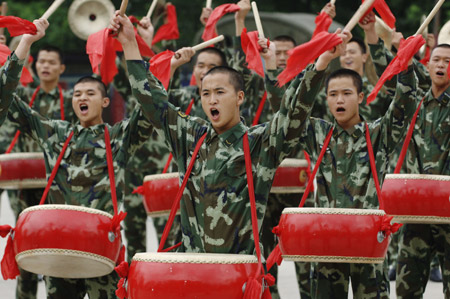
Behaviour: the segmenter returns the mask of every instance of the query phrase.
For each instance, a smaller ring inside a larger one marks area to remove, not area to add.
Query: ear
[[[363,102],[364,98],[364,93],[362,92],[358,94],[358,104],[361,104]]]
[[[61,64],[59,73],[60,75],[64,72],[66,68],[65,64]]]
[[[362,55],[362,59],[363,63],[366,63],[368,59],[368,55],[370,54],[366,53]]]
[[[238,99],[237,100],[237,105],[239,106],[243,104],[245,97],[245,95],[244,90],[243,92],[242,90],[238,92],[237,95]]]
[[[102,107],[104,108],[108,107],[110,103],[110,99],[108,97],[104,97],[102,100]]]

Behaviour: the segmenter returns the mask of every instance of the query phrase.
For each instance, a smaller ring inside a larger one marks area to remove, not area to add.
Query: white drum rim
[[[22,153],[14,153],[4,154],[0,154],[0,162],[4,161],[19,160],[44,160],[44,154],[41,152],[32,152],[26,153],[20,152]]]
[[[133,256],[132,261],[148,262],[161,263],[175,263],[198,264],[249,264],[258,263],[257,257],[253,255],[235,254],[227,254],[205,253],[190,253],[176,252],[178,253],[170,252],[147,252],[145,253],[138,253]]]
[[[66,210],[82,212],[90,214],[99,215],[107,217],[111,219],[114,217],[110,214],[104,211],[92,208],[81,206],[72,205],[60,204],[44,204],[42,205],[38,205],[27,208],[20,213],[19,217],[23,214],[30,212],[44,210]]]
[[[111,269],[110,271],[102,275],[88,276],[90,275],[83,275],[83,277],[78,276],[74,277],[73,275],[69,276],[65,276],[59,275],[54,277],[68,278],[89,278],[102,276],[111,273],[114,269],[115,265],[114,261],[106,257],[96,254],[88,252],[76,250],[51,248],[42,248],[36,249],[28,250],[18,253],[15,258],[20,267],[30,272],[36,273],[25,264],[25,268],[23,264],[23,259],[35,257],[48,255],[53,256],[57,255],[59,256],[81,258],[89,258],[90,260],[94,260],[105,265],[107,267]],[[37,273],[45,275],[54,276],[53,273]]]
[[[37,179],[33,179],[5,180],[0,180],[0,188],[8,190],[30,189],[44,189],[47,184],[47,180],[43,178],[38,178]]]
[[[177,172],[172,172],[174,173],[170,173],[158,174],[148,175],[144,177],[144,182],[153,181],[176,178],[179,178],[179,173]]]
[[[372,257],[359,257],[337,256],[326,256],[304,255],[282,255],[283,259],[289,261],[312,262],[335,263],[355,263],[376,264],[380,264],[384,262],[384,257],[380,258]]]
[[[385,177],[385,181],[388,180],[402,179],[415,180],[425,180],[444,181],[450,181],[450,176],[448,175],[443,175],[423,174],[387,174]]]
[[[147,215],[150,217],[157,217],[166,216],[170,214],[171,210],[163,210],[161,211],[147,212]],[[176,213],[176,215],[179,215],[180,213],[179,209]]]
[[[279,167],[285,168],[304,167],[308,167],[308,163],[307,160],[303,159],[290,158],[286,158],[280,163]]]
[[[335,215],[351,215],[370,216],[374,215],[377,216],[381,216],[386,215],[385,210],[373,209],[364,209],[342,208],[298,208],[291,207],[293,208],[285,208],[282,212],[282,214],[312,214]]]
[[[299,194],[304,193],[306,188],[304,187],[293,187],[285,186],[281,187],[275,186],[274,188],[273,184],[270,191],[270,193],[274,193],[276,194],[280,193],[285,194],[290,193],[288,194],[301,193]]]
[[[394,217],[392,221],[407,224],[450,224],[450,217],[434,216],[412,215],[390,215]]]

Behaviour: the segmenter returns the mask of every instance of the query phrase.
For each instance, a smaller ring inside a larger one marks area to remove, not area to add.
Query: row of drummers
[[[388,174],[383,184],[380,205],[385,210],[308,208],[285,208],[278,227],[279,246],[283,259],[295,261],[314,262],[383,263],[388,248],[391,217],[385,214],[394,216],[392,222],[411,223],[450,223],[450,182],[447,176],[414,174]],[[115,231],[111,225],[112,216],[105,212],[88,208],[63,205],[40,205],[23,210],[18,220],[13,237],[15,259],[20,267],[30,272],[62,278],[87,278],[109,274],[121,259],[122,244],[119,231]],[[176,296],[193,292],[200,295],[208,282],[224,298],[235,298],[240,297],[250,274],[257,272],[258,260],[254,255],[176,253],[160,252],[156,253],[139,253],[135,256],[128,272],[125,287],[129,298],[144,298],[148,296]],[[0,189],[44,188],[46,184],[43,153],[15,153],[0,156]],[[169,173],[145,176],[143,185],[144,205],[149,216],[160,216],[169,214],[179,188],[179,173]],[[308,182],[308,162],[300,159],[286,159],[277,169],[271,191],[273,193],[303,193]],[[224,285],[211,280],[208,273],[219,273]],[[58,238],[46,232],[53,227],[58,227]],[[73,232],[82,232],[83,238],[75,238]]]

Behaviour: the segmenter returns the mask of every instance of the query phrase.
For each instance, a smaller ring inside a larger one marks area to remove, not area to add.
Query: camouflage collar
[[[84,130],[88,130],[92,132],[93,132],[93,134],[97,136],[105,134],[104,133],[105,123],[100,124],[88,127],[89,128],[84,128],[83,125],[82,127],[78,121],[74,128],[74,135],[77,136]]]
[[[362,121],[361,122],[346,130],[341,127],[337,122],[338,121],[334,120],[334,127],[333,138],[337,139],[338,138],[345,132],[348,136],[350,136],[355,140],[359,139],[364,134],[365,128],[365,122],[364,118],[360,115],[360,117]]]
[[[39,90],[37,95],[40,97],[43,95],[48,95],[56,99],[59,99],[59,90],[58,86],[57,86],[48,93],[46,93],[41,87]]]
[[[231,146],[238,141],[240,141],[245,133],[248,129],[242,122],[237,123],[234,127],[219,135],[218,134],[219,138],[223,143],[223,144],[229,147]]]
[[[446,107],[450,99],[450,86],[448,89],[441,94],[438,98],[434,98],[434,97],[430,88],[425,98],[424,103],[426,105],[432,101],[435,100],[440,104]]]

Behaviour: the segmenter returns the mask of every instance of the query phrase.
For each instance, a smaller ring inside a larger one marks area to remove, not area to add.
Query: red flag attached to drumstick
[[[25,34],[33,34],[33,35],[37,33],[37,29],[35,25],[31,22],[27,20],[22,19],[18,17],[12,16],[0,16],[0,27],[4,28],[6,27],[7,28],[9,32],[11,37],[18,36]]]
[[[374,9],[375,9],[383,20],[390,28],[394,29],[395,27],[396,18],[395,17],[386,3],[385,0],[376,0],[373,4],[372,6],[365,14],[361,19],[362,19],[367,16],[367,14],[371,12],[373,8]],[[361,1],[364,2],[364,0]]]
[[[421,63],[426,66],[428,64],[431,54],[430,48],[431,47],[427,46],[425,48],[425,53],[424,57],[420,60],[420,64]]]
[[[398,74],[404,70],[407,69],[409,61],[425,42],[425,41],[422,35],[414,35],[400,43],[399,49],[396,57],[392,60],[383,73],[372,91],[367,98],[367,105],[375,99],[379,91],[382,87],[384,83],[392,78],[393,76]]]
[[[150,70],[155,77],[162,83],[166,90],[167,90],[170,82],[170,66],[171,60],[175,53],[169,50],[160,53],[152,57],[150,61]]]
[[[320,32],[324,32],[322,31],[328,32],[329,28],[332,23],[332,19],[326,12],[322,12],[315,18],[315,22],[316,26],[313,34],[312,37],[313,38]]]
[[[179,33],[177,20],[177,16],[175,6],[171,4],[167,4],[166,8],[167,12],[166,23],[161,26],[160,27],[156,33],[153,39],[152,44],[153,45],[162,40],[171,40],[178,39],[179,37]]]
[[[450,79],[450,63],[449,63],[447,71],[449,79]]]
[[[216,29],[216,24],[221,18],[223,16],[228,13],[236,12],[236,11],[240,10],[240,7],[236,4],[224,4],[215,8],[208,19],[206,26],[202,35],[202,39],[205,41],[209,40],[217,36]]]
[[[260,55],[261,47],[258,43],[258,31],[247,32],[247,28],[244,28],[241,35],[241,45],[244,52],[246,56],[246,61],[248,65],[248,68],[256,72],[260,76],[264,79],[264,69]]]
[[[291,80],[300,73],[309,63],[317,58],[323,53],[334,48],[337,45],[342,43],[342,39],[335,33],[321,32],[308,42],[296,47],[289,51],[289,56],[285,70],[282,71],[278,77],[278,82],[281,87]]]

